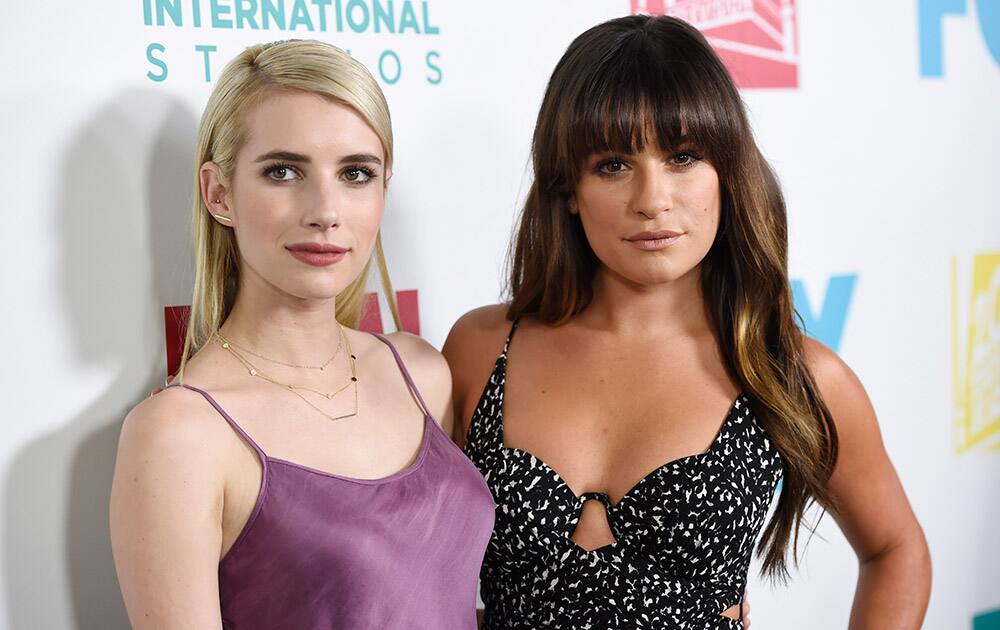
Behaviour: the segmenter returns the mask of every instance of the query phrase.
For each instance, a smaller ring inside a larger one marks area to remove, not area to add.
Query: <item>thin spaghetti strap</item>
[[[227,422],[242,439],[257,452],[262,462],[266,462],[267,456],[260,447],[218,403],[212,396],[205,391],[189,385],[181,383],[175,383],[168,386],[168,388],[178,386],[201,394]]]
[[[411,376],[395,346],[385,337],[376,333],[370,333],[374,336],[387,345],[391,351],[400,370],[410,390],[413,394],[426,417],[434,418]]]
[[[503,349],[501,356],[506,359],[511,341],[517,329],[519,324],[520,318],[516,318],[513,322],[508,335],[506,339],[504,344]]]

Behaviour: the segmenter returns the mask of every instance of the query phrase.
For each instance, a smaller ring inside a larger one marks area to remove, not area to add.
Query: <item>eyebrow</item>
[[[345,163],[372,163],[381,166],[383,161],[378,157],[372,154],[366,153],[358,153],[345,156],[338,161],[342,164]]]
[[[278,160],[302,163],[310,163],[311,159],[309,156],[289,151],[281,150],[275,150],[263,154],[256,158],[255,162],[262,162],[270,160]],[[349,163],[373,163],[377,165],[382,165],[382,160],[378,157],[369,153],[357,153],[342,157],[339,161],[340,164]]]
[[[279,160],[306,163],[308,163],[312,160],[307,156],[289,151],[279,150],[275,150],[263,154],[256,158],[255,162],[262,162],[270,160]]]

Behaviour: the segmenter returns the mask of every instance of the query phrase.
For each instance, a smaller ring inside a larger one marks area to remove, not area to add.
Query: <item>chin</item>
[[[288,293],[302,300],[317,301],[323,301],[335,298],[345,287],[340,287],[332,283],[311,283],[307,285],[301,285],[287,288]]]
[[[638,268],[616,271],[623,277],[635,284],[643,286],[656,286],[677,281],[696,271],[696,267],[659,264]]]

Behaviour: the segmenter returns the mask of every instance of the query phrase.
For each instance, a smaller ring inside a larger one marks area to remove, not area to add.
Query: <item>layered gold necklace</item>
[[[358,415],[359,408],[358,401],[358,383],[356,357],[353,353],[349,339],[344,332],[343,327],[338,324],[340,333],[337,349],[331,357],[323,364],[319,366],[308,366],[291,364],[267,357],[235,344],[217,331],[214,336],[223,348],[235,357],[247,370],[250,376],[262,379],[294,394],[319,413],[328,419],[334,421],[351,417]],[[351,375],[350,380],[330,393],[306,386],[282,382],[267,375],[243,354],[246,353],[269,362],[288,367],[322,371],[337,357],[343,344],[346,344]],[[351,413],[335,416],[328,413],[307,398],[303,392],[311,393],[331,401],[339,394],[353,385],[354,395],[354,409]]]
[[[338,344],[333,354],[321,365],[316,366],[308,365],[299,365],[287,363],[279,360],[267,357],[258,353],[251,349],[239,345],[229,340],[223,341],[230,346],[225,349],[231,347],[237,349],[242,353],[246,353],[263,360],[279,365],[291,368],[315,370],[323,371],[338,355],[344,343],[345,335],[341,327],[338,340]],[[219,337],[222,337],[220,333]]]

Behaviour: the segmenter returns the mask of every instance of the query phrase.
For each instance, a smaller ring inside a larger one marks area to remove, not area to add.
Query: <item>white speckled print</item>
[[[578,498],[552,468],[527,452],[503,446],[502,410],[507,351],[516,327],[515,323],[472,418],[466,451],[486,479],[497,506],[495,528],[486,552],[481,575],[485,630],[557,628],[574,629],[737,630],[742,624],[719,614],[739,602],[744,590],[753,548],[782,471],[781,457],[759,424],[746,396],[737,397],[709,451],[669,462],[649,473],[614,506],[603,493],[588,493]],[[591,499],[603,502],[616,543],[591,551],[583,550],[570,539],[585,501]]]

